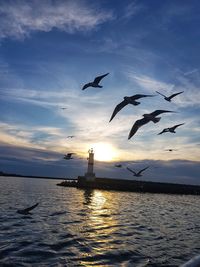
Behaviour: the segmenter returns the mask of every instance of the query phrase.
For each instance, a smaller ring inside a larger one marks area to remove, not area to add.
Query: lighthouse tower
[[[88,165],[87,172],[85,174],[86,181],[94,181],[95,179],[95,173],[93,172],[94,164],[94,152],[92,147],[91,150],[90,148],[88,152],[89,154],[88,161]]]

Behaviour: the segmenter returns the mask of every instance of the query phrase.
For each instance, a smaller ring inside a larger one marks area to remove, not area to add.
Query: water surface
[[[157,267],[170,266],[176,267],[200,253],[200,197],[185,195],[146,194],[96,190],[81,190],[74,188],[57,187],[58,180],[7,177],[0,177],[0,266],[124,266],[140,267],[145,266]],[[37,202],[41,203],[32,211],[32,215],[25,216],[15,213],[17,209],[24,208],[32,205]]]

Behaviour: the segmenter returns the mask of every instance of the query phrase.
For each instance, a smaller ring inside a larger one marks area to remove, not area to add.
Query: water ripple
[[[0,266],[42,266],[95,266],[146,267],[176,267],[200,252],[200,232],[199,211],[200,200],[199,196],[184,196],[114,192],[95,190],[79,190],[75,188],[62,188],[56,186],[56,181],[51,180],[16,178],[0,178],[0,185],[4,189],[0,197]],[[41,203],[28,217],[16,213],[17,209],[31,205],[37,202]]]

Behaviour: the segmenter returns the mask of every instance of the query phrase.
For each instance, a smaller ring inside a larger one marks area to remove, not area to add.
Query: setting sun
[[[116,159],[117,153],[113,147],[112,145],[105,143],[96,143],[91,146],[93,147],[95,154],[95,160],[102,161],[110,161],[114,160],[115,157]]]

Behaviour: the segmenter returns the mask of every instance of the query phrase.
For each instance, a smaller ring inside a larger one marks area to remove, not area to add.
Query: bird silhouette
[[[173,133],[177,133],[175,131],[176,128],[180,126],[186,124],[184,123],[180,124],[179,124],[172,127],[166,128],[165,128],[159,133],[157,134],[160,135],[167,132]]]
[[[32,206],[25,209],[17,210],[17,213],[25,215],[27,215],[31,214],[30,211],[34,209],[34,208],[38,206],[39,203],[36,203],[36,204]]]
[[[149,114],[143,114],[143,118],[139,120],[135,121],[134,125],[133,125],[129,134],[128,139],[129,139],[137,132],[139,128],[148,123],[151,121],[153,121],[155,123],[159,122],[161,118],[159,117],[157,118],[155,117],[163,113],[167,113],[171,112],[171,113],[175,111],[161,110],[157,110]]]
[[[109,122],[113,121],[112,120],[119,111],[127,105],[130,104],[135,105],[135,106],[140,104],[141,103],[135,100],[146,97],[151,97],[155,95],[149,95],[139,94],[135,94],[137,95],[129,96],[131,97],[125,96],[123,101],[116,106],[111,117]]]
[[[165,151],[173,152],[171,151],[177,151],[177,149],[165,149]]]
[[[73,159],[72,156],[72,155],[76,153],[66,153],[68,154],[64,155],[63,159],[68,160]]]
[[[72,135],[68,135],[70,136],[67,136],[67,138],[74,138],[76,136]]]
[[[185,91],[183,91],[176,93],[173,94],[168,97],[161,93],[157,91],[156,90],[157,93],[163,96],[166,101],[171,102],[171,99],[180,94],[184,92]]]
[[[129,170],[132,174],[133,172],[133,175],[137,177],[141,177],[142,176],[142,172],[143,172],[150,167],[148,166],[143,169],[137,172],[136,172],[128,167],[127,166],[127,170]]]
[[[122,164],[115,164],[115,167],[120,168],[122,167]]]
[[[93,82],[90,82],[86,84],[82,87],[82,90],[84,90],[89,87],[103,88],[102,87],[104,86],[99,85],[99,82],[110,73],[106,73],[106,74],[96,77]]]

